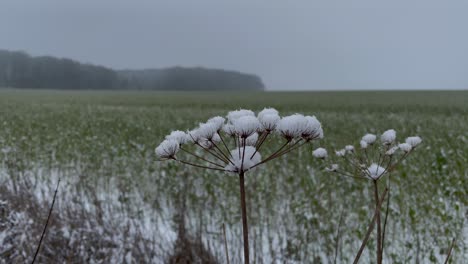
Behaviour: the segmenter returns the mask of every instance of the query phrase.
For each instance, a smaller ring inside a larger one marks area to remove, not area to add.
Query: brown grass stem
[[[57,184],[54,194],[51,206],[49,210],[48,216],[39,241],[35,254],[31,263],[32,264],[34,264],[39,253],[41,245],[47,229],[51,216],[56,199],[57,194],[60,182],[60,178],[59,177]]]
[[[368,227],[365,237],[362,242],[359,250],[353,262],[353,264],[357,264],[369,239],[372,232],[374,228],[377,216],[380,212],[380,209],[387,193],[388,189],[386,188],[380,198],[378,204],[377,210],[375,210],[374,215]]]
[[[451,245],[449,249],[449,250],[446,260],[445,259],[444,264],[448,264],[452,253],[453,249],[454,248],[456,239],[454,237],[451,244]]]
[[[189,165],[196,167],[205,169],[209,169],[219,171],[226,171],[225,169],[210,167],[197,164],[192,163],[187,161],[185,161],[178,159],[174,159],[177,161],[184,164]]]
[[[374,179],[373,183],[374,187],[374,191],[376,207],[375,209],[376,211],[376,215],[377,235],[377,247],[376,251],[377,255],[377,264],[381,264],[382,262],[382,247],[381,245],[382,241],[381,237],[382,233],[381,219],[381,215],[379,205],[379,204],[378,181]]]
[[[204,158],[183,148],[181,146],[180,148],[181,150],[195,157],[211,164],[216,166],[224,168],[224,166],[216,163],[207,159]]]
[[[249,263],[249,248],[248,231],[247,214],[246,201],[245,186],[244,177],[244,173],[242,170],[239,174],[240,193],[241,203],[242,220],[243,232],[244,255],[244,263],[247,264]]]

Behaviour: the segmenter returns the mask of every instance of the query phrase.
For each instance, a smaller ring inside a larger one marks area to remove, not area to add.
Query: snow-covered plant
[[[326,171],[348,177],[367,180],[373,182],[375,206],[374,217],[377,228],[377,247],[376,251],[377,259],[376,263],[381,264],[383,255],[385,234],[388,212],[388,205],[389,201],[387,197],[387,211],[382,228],[380,207],[389,189],[388,185],[379,197],[379,180],[388,175],[397,168],[397,166],[413,152],[422,141],[420,137],[416,136],[406,138],[405,143],[396,143],[396,130],[390,129],[380,135],[380,142],[377,141],[378,137],[373,134],[367,134],[362,137],[359,143],[360,148],[356,148],[352,145],[347,145],[343,149],[335,150],[336,158],[327,159],[326,150],[320,148],[314,151],[313,155],[327,164]],[[356,258],[357,261],[367,241],[368,237],[366,237]],[[373,220],[368,231],[371,232],[375,222]]]
[[[245,263],[249,262],[248,232],[244,177],[246,172],[251,171],[258,166],[287,154],[313,141],[323,138],[323,131],[320,123],[315,116],[305,116],[301,114],[295,114],[281,118],[277,110],[270,108],[265,108],[256,115],[253,111],[242,109],[229,112],[225,118],[219,116],[211,118],[205,123],[201,123],[197,128],[186,132],[178,131],[172,131],[166,138],[155,150],[156,154],[160,160],[173,160],[183,164],[206,169],[225,172],[238,175],[240,186],[244,248],[244,257]],[[265,155],[260,155],[261,147],[268,143],[276,145],[277,141],[281,142],[277,149]],[[327,152],[319,151],[315,154],[323,158],[327,156]]]

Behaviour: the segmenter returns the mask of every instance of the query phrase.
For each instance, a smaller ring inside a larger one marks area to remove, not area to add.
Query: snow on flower
[[[321,130],[321,124],[317,119],[315,116],[305,116],[305,121],[306,119],[302,133],[302,137],[307,140],[310,140],[323,137],[323,130]]]
[[[317,149],[312,152],[312,153],[314,157],[323,159],[327,157],[328,154],[327,153],[326,149],[322,148],[317,148]]]
[[[172,140],[171,139],[176,141],[181,145],[185,144],[188,140],[187,135],[185,132],[178,130],[171,132],[170,135],[166,136],[166,138],[164,139],[170,140]]]
[[[217,134],[218,129],[217,124],[213,123],[202,123],[201,125],[200,123],[199,129],[200,137],[205,139],[210,140]]]
[[[244,109],[239,109],[241,110],[230,111],[227,116],[228,121],[232,124],[234,124],[234,121],[242,117],[247,116],[251,116],[255,117],[255,115],[253,111]]]
[[[360,141],[360,145],[362,149],[366,149],[368,147],[368,143],[366,141],[362,140]]]
[[[298,114],[294,114],[294,115],[287,116],[282,118],[278,123],[276,128],[278,132],[288,140],[295,138],[301,137],[303,132],[305,131],[305,125],[307,122],[306,118],[302,115]]]
[[[386,131],[381,135],[381,140],[384,145],[389,145],[393,143],[395,141],[396,137],[396,131],[392,129],[390,129]]]
[[[420,144],[422,141],[422,139],[418,136],[412,136],[414,137],[410,137],[406,138],[405,142],[413,147],[413,148]]]
[[[260,117],[259,116],[259,121],[263,128],[265,130],[268,132],[274,131],[276,127],[278,122],[280,121],[280,116],[276,114],[267,114]]]
[[[335,151],[335,153],[338,157],[342,157],[346,155],[346,149],[340,149],[342,150]]]
[[[329,168],[325,168],[325,170],[331,172],[335,172],[337,171],[339,167],[338,164],[331,164]]]
[[[260,126],[260,124],[258,120],[255,116],[244,116],[239,118],[234,121],[234,128],[236,132],[237,135],[243,138],[247,138],[258,130]]]
[[[401,143],[403,144],[399,144],[398,147],[398,148],[402,150],[406,153],[410,152],[412,148],[412,146],[410,144],[406,143]]]
[[[259,112],[257,116],[259,120],[261,120],[267,115],[274,115],[279,116],[279,112],[276,109],[272,108],[264,108],[263,110]]]
[[[345,148],[346,151],[350,152],[354,152],[354,148],[355,150],[354,146],[350,145],[346,145]]]
[[[366,142],[368,145],[372,145],[376,140],[376,135],[372,134],[366,134],[366,135],[362,137],[362,141]]]
[[[379,178],[385,173],[385,169],[384,168],[380,166],[375,163],[373,163],[367,168],[368,174],[371,178],[375,179],[375,180]]]
[[[260,162],[261,162],[261,156],[259,152],[258,151],[257,153],[255,148],[251,146],[246,146],[244,152],[244,148],[238,148],[231,151],[232,159],[232,163],[234,164],[229,163],[225,168],[226,171],[238,173],[244,171],[248,170]]]
[[[253,134],[246,138],[246,140],[245,144],[248,146],[253,146],[257,143],[258,139],[258,133],[253,133]]]
[[[211,118],[206,122],[208,123],[212,123],[216,125],[217,132],[219,132],[223,127],[225,120],[225,118],[218,116],[216,116]]]
[[[397,146],[395,146],[391,148],[386,151],[385,155],[390,156],[391,156],[400,148]]]
[[[187,137],[190,142],[197,143],[202,139],[201,134],[199,129],[194,129],[192,130],[187,132]]]
[[[167,139],[163,141],[155,150],[156,155],[160,158],[174,158],[175,154],[179,151],[179,142],[173,139]]]
[[[235,136],[236,132],[234,126],[235,125],[229,124],[225,124],[222,129],[228,136]]]

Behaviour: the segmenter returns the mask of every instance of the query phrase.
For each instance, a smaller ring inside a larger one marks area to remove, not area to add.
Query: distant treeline
[[[132,70],[115,70],[105,67],[82,63],[69,59],[47,56],[33,57],[24,52],[0,50],[0,87],[43,89],[59,89],[108,90],[177,90],[181,91],[204,90],[264,90],[264,85],[261,79],[255,75],[216,69],[208,69],[199,67],[193,68],[177,67],[162,69]]]

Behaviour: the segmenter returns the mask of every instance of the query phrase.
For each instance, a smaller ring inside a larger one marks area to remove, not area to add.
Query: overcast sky
[[[121,69],[128,68],[158,68],[177,65],[222,68],[258,74],[262,78],[269,90],[385,89],[468,89],[468,1],[433,0],[393,0],[389,1],[367,0],[337,1],[287,0],[185,0],[158,1],[114,0],[0,0],[0,49],[23,50],[33,55],[54,55]]]

